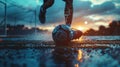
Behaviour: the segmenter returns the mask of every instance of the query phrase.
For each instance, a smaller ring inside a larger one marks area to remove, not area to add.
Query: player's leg
[[[53,5],[54,1],[55,0],[43,0],[43,4],[40,8],[39,17],[40,22],[44,24],[46,19],[46,12],[47,8],[51,7]]]
[[[73,0],[64,0],[65,2],[65,9],[64,13],[65,17],[65,21],[67,25],[71,26],[73,15]]]

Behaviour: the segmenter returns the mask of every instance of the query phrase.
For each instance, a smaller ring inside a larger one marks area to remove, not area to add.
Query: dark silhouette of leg
[[[44,3],[43,4],[40,8],[39,17],[40,22],[43,24],[45,23],[46,19],[46,12],[47,8],[51,7],[53,5],[54,1],[55,0],[43,0]]]
[[[73,0],[62,0],[65,1],[66,5],[65,3],[65,12],[64,13],[65,17],[65,21],[68,26],[71,26],[73,15]]]

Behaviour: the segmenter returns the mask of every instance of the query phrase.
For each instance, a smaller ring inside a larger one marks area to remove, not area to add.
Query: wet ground
[[[53,42],[49,41],[41,42],[42,41],[37,42],[39,41],[31,42],[33,41],[26,42],[19,40],[21,41],[16,40],[16,42],[11,42],[14,41],[15,41],[15,39],[11,39],[11,40],[6,42],[6,41],[3,42],[2,38],[0,41],[0,67],[120,67],[120,42],[119,44],[120,37],[114,36],[116,37],[99,37],[95,36],[97,37],[81,37],[82,41],[84,41],[84,44],[80,42],[81,43],[77,42],[72,43],[71,47],[56,47]],[[87,44],[86,41],[93,42]],[[99,40],[100,43],[97,43],[99,42],[94,40]],[[103,41],[105,42],[102,42]]]
[[[6,48],[8,49],[3,48],[5,49],[0,49],[0,67],[120,67],[120,47],[118,46],[114,46],[118,44],[107,44],[112,47],[104,48],[74,48],[76,47],[72,48],[65,48],[67,47],[63,48],[64,47],[58,48],[29,48],[15,49],[11,48],[13,49]],[[91,44],[83,44],[86,45],[86,46]]]

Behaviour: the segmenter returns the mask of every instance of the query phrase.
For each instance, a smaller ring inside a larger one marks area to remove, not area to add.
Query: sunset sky
[[[109,23],[113,20],[119,20],[120,18],[120,0],[72,0],[74,1],[73,5],[74,9],[74,14],[72,24],[72,28],[76,28],[81,30],[84,31],[90,28],[97,29],[101,25],[103,25],[107,27]],[[41,24],[38,19],[39,9],[43,2],[43,0],[6,0],[7,6],[7,23],[14,24],[24,24],[29,27],[34,26],[35,23],[34,16],[35,18],[34,13],[35,9],[37,12],[37,26],[40,28],[48,29],[51,30],[56,26],[60,24],[64,24],[65,23],[64,16],[64,10],[65,2],[64,2],[61,0],[55,0],[55,1],[54,5],[47,10],[47,16],[46,14],[47,19],[46,20],[46,24]],[[3,6],[1,7],[0,8],[0,20],[1,22],[4,17],[4,5],[0,3],[0,6]],[[0,0],[0,1],[5,2],[5,0]]]

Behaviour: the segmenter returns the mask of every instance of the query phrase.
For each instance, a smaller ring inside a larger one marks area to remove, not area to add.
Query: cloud
[[[112,10],[109,12],[107,13],[112,14],[119,14],[120,16],[120,8],[115,8],[117,9]]]
[[[86,10],[81,11],[81,10],[75,12],[76,15],[79,15],[73,19],[73,23],[74,22],[80,23],[86,21],[90,22],[89,25],[89,26],[93,27],[91,26],[95,26],[93,23],[101,21],[102,22],[108,22],[112,20],[113,18],[114,15],[111,15],[113,10],[117,9],[116,8],[114,3],[112,2],[105,2],[102,4],[98,5],[94,5],[94,7],[91,7]],[[112,12],[109,14],[107,14],[107,12]],[[114,19],[116,18],[115,16]],[[91,16],[92,18],[90,18]],[[90,4],[90,6],[91,6],[91,5]],[[79,9],[79,8],[78,7],[78,9]],[[94,17],[92,17],[92,16],[93,16]],[[111,18],[112,16],[112,19]],[[105,18],[106,18],[106,19],[105,20]],[[91,24],[91,25],[90,26],[90,24]]]
[[[115,9],[115,7],[114,3],[110,2],[106,2],[100,5],[94,5],[94,7],[92,7],[88,10],[83,13],[82,16],[90,15],[95,14],[100,14],[104,13],[108,11],[110,11],[114,9]]]
[[[84,1],[74,0],[74,1],[73,5],[74,9],[75,12],[80,11],[86,10],[90,9],[92,3],[89,1]]]
[[[120,0],[110,0],[117,3],[120,3]]]
[[[100,1],[96,0],[90,0],[94,5],[101,4],[108,1],[110,0],[105,1],[107,0],[98,0]]]
[[[64,2],[60,0],[56,0],[53,6],[48,9],[47,16],[47,23],[51,23],[60,22],[64,21],[65,17],[64,19],[64,14],[65,2]],[[74,12],[74,17],[75,17],[79,16],[79,12],[80,13],[86,10],[90,9],[91,2],[89,1],[84,1],[74,0],[73,4]],[[54,21],[54,19],[55,19],[55,20]]]
[[[112,0],[101,2],[101,4],[97,4],[96,6],[95,3],[93,7],[90,6],[94,3],[90,1],[92,0],[72,0],[74,1],[73,5],[74,9],[74,13],[73,22],[75,22],[76,18],[80,20],[78,22],[82,20],[83,18],[83,21],[88,19],[85,19],[87,15],[88,16],[97,14],[102,15],[109,15],[114,14],[112,15],[118,14],[119,16],[120,12],[120,8],[118,8],[118,5],[116,9],[116,5],[115,3],[117,3],[117,4],[120,3],[120,1],[118,0],[114,0],[114,1]],[[29,0],[21,1],[11,0],[17,2],[15,3],[10,1],[10,3],[13,3],[17,5],[21,5],[23,8],[27,8],[28,9],[24,9],[11,5],[13,7],[8,8],[8,14],[7,12],[8,17],[8,21],[14,22],[15,21],[15,17],[16,17],[18,22],[21,21],[26,24],[28,24],[25,22],[28,22],[32,20],[34,23],[34,14],[31,10],[30,12],[29,9],[37,9],[37,23],[39,23],[38,17],[40,6],[39,4],[38,6],[34,0],[30,0],[29,2]],[[65,2],[61,0],[55,0],[55,2],[52,7],[51,7],[47,9],[46,18],[47,24],[53,24],[63,22],[65,21],[64,14],[64,12]],[[0,11],[0,17],[2,16],[3,18],[4,14],[3,12],[4,12],[3,8],[2,7],[2,11]],[[40,0],[40,4],[42,4],[41,0]],[[27,4],[25,3],[28,2]]]
[[[46,16],[46,20],[47,22],[45,23],[52,23],[59,22],[63,21],[64,17],[64,8],[65,4],[64,1],[60,0],[55,0],[54,4],[49,8],[47,10]]]

